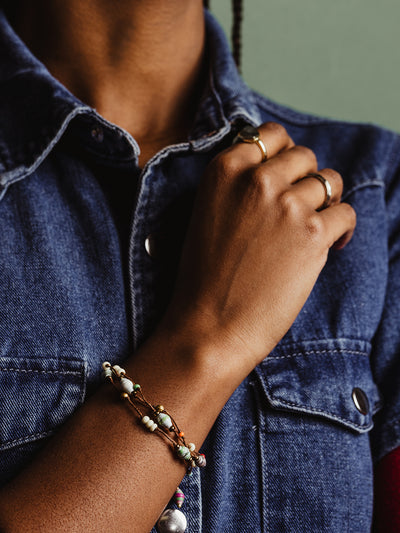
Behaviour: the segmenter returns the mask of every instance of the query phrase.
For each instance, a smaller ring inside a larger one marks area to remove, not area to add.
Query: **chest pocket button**
[[[354,388],[352,392],[352,398],[356,408],[361,414],[366,415],[369,413],[369,404],[368,399],[366,395],[362,389],[358,388]]]

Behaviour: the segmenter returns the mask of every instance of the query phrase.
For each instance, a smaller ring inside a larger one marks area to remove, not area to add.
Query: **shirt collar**
[[[79,100],[51,75],[43,64],[35,58],[11,27],[4,13],[0,11],[0,187],[5,187],[33,172],[50,152],[64,133],[72,119],[78,115],[92,117],[93,122],[100,121],[105,128],[111,132],[117,128],[103,119],[90,107]],[[240,119],[256,126],[261,120],[251,92],[238,73],[223,31],[211,14],[206,10],[207,48],[209,52],[209,77],[206,89],[199,105],[197,117],[189,140],[194,150],[207,150],[230,132],[232,123]],[[122,133],[132,147],[132,139],[126,132]]]

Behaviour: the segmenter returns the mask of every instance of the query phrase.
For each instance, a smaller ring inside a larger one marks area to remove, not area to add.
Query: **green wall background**
[[[300,110],[334,118],[375,123],[400,132],[400,63],[399,59],[400,31],[400,0],[243,0],[244,6],[242,67],[243,77],[250,86],[274,100]],[[231,14],[230,0],[211,0],[211,10],[230,36]]]

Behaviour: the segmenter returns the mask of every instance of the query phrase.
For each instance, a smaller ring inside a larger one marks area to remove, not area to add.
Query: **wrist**
[[[164,363],[175,369],[175,373],[183,379],[205,381],[211,389],[221,390],[225,391],[225,402],[236,388],[255,367],[254,358],[244,347],[234,343],[224,332],[217,330],[213,331],[208,327],[204,327],[196,321],[188,321],[175,325],[165,322],[160,323],[156,330],[143,347],[147,351],[153,353],[159,353]]]
[[[156,333],[160,333],[164,338],[171,338],[172,344],[180,348],[186,348],[186,352],[191,354],[195,359],[199,359],[204,363],[208,363],[212,367],[215,363],[215,358],[220,363],[224,364],[229,375],[237,374],[239,383],[270,353],[280,339],[273,336],[272,331],[266,331],[265,323],[271,323],[275,321],[263,316],[261,325],[255,321],[249,325],[247,320],[242,320],[241,316],[225,317],[219,317],[217,313],[194,309],[184,312],[176,312],[176,305],[172,312],[166,314],[157,328]],[[263,337],[260,336],[260,329],[263,333]]]
[[[227,382],[225,375],[218,367],[218,360],[214,353],[209,353],[209,348],[202,344],[190,342],[183,333],[174,332],[157,329],[143,344],[133,356],[123,363],[123,367],[132,380],[140,385],[148,401],[155,406],[161,404],[170,412],[188,437],[199,446],[203,442],[220,412],[240,381],[234,384]]]

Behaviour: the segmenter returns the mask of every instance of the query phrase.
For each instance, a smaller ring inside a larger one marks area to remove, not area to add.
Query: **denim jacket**
[[[400,141],[398,135],[370,125],[349,124],[302,114],[278,105],[250,90],[238,75],[221,28],[206,14],[209,74],[189,140],[163,149],[140,170],[138,166],[138,144],[127,132],[112,124],[66,90],[27,49],[0,15],[0,317],[0,477],[2,484],[24,468],[34,454],[86,398],[87,390],[98,386],[102,360],[121,361],[149,335],[162,314],[171,292],[179,253],[199,180],[210,158],[230,144],[235,133],[245,123],[279,122],[285,126],[296,143],[312,147],[321,167],[335,168],[344,176],[344,199],[355,207],[358,223],[353,239],[344,250],[330,252],[328,261],[300,314],[281,342],[237,389],[223,409],[203,447],[209,465],[180,484],[187,497],[184,506],[189,532],[367,532],[371,528],[374,462],[400,444],[400,172]],[[137,179],[137,193],[131,215],[129,248],[123,249],[107,197],[96,177],[96,167]]]

